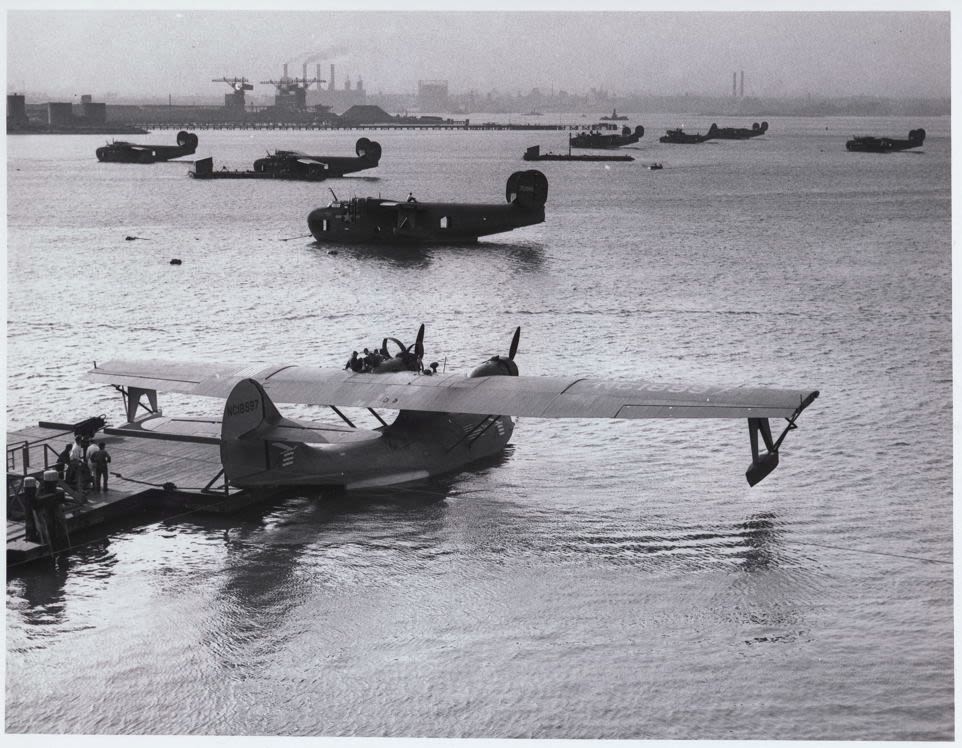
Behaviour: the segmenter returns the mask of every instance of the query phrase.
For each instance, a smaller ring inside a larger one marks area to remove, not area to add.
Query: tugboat
[[[602,116],[600,119],[603,121],[625,121],[629,118],[626,116],[618,115],[616,109],[613,109],[613,113],[609,116]]]
[[[198,142],[197,134],[181,131],[177,133],[176,146],[162,145],[145,145],[122,141],[115,141],[97,149],[95,154],[100,162],[109,162],[149,164],[160,161],[164,161],[195,153]]]
[[[924,144],[926,133],[924,129],[920,128],[908,132],[908,139],[895,139],[886,137],[866,136],[854,136],[852,140],[846,141],[846,147],[848,151],[864,152],[885,153],[919,147]]]
[[[633,131],[627,126],[623,127],[621,134],[608,134],[597,131],[576,134],[569,139],[569,146],[577,148],[615,148],[636,143],[644,134],[644,127],[639,125]]]
[[[709,133],[704,135],[700,134],[692,134],[686,133],[680,128],[666,130],[666,135],[659,137],[659,142],[664,143],[687,144],[695,144],[704,142],[713,136]]]
[[[541,223],[545,220],[544,208],[548,192],[548,183],[544,174],[536,170],[514,172],[508,179],[506,186],[507,205],[439,202],[421,203],[411,195],[404,201],[368,197],[339,201],[336,196],[328,206],[315,209],[308,215],[308,228],[318,242],[353,243],[433,243],[452,244],[473,243],[481,236],[506,232],[520,227]]]
[[[767,120],[760,123],[757,122],[753,123],[751,128],[719,128],[714,122],[709,129],[709,135],[714,139],[742,140],[757,137],[767,132],[768,126]]]

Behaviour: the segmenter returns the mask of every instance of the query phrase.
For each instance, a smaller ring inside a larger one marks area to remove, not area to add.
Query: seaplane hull
[[[531,170],[512,174],[507,183],[506,194],[508,205],[441,202],[422,203],[411,198],[405,201],[387,200],[379,198],[354,198],[348,201],[334,201],[330,205],[312,210],[308,217],[308,229],[319,243],[364,243],[459,244],[476,242],[479,237],[507,232],[520,227],[541,223],[545,220],[544,206],[547,198],[547,180],[541,172]]]

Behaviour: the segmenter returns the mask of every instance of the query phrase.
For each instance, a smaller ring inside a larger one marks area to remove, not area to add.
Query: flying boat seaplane
[[[342,201],[335,198],[328,206],[315,209],[308,215],[308,227],[317,242],[361,243],[472,243],[482,236],[506,232],[520,227],[541,223],[545,220],[544,207],[547,199],[548,183],[543,173],[535,170],[513,172],[507,180],[506,189],[507,205],[440,202],[419,202],[412,194],[404,201],[367,197]]]
[[[328,177],[341,177],[346,174],[376,167],[383,152],[380,144],[362,136],[355,144],[356,157],[344,156],[315,156],[296,151],[278,150],[264,158],[255,160],[253,166],[254,172],[292,172],[322,173]]]
[[[297,151],[277,150],[263,158],[254,161],[252,170],[237,171],[225,168],[215,171],[212,156],[194,162],[194,169],[188,172],[194,179],[270,179],[312,181],[320,181],[330,178],[342,177],[347,174],[377,167],[382,153],[380,144],[363,136],[356,143],[356,157],[344,156],[320,156],[310,155]]]
[[[196,134],[185,131],[179,131],[176,137],[176,145],[156,145],[140,144],[124,141],[114,141],[95,150],[98,161],[105,162],[136,163],[148,164],[177,158],[195,153],[199,141]]]
[[[752,460],[745,477],[754,486],[777,467],[782,443],[804,409],[819,396],[816,390],[739,387],[610,380],[594,378],[521,376],[515,361],[521,330],[516,329],[507,355],[493,355],[468,374],[437,373],[437,363],[424,368],[423,324],[413,345],[405,346],[395,338],[385,338],[373,361],[338,369],[283,365],[246,365],[117,360],[94,366],[88,373],[90,381],[112,385],[123,393],[128,423],[110,433],[219,444],[223,473],[231,485],[243,488],[302,486],[335,486],[352,489],[398,484],[452,472],[501,452],[513,434],[513,417],[634,419],[643,418],[738,418],[747,420]],[[225,399],[222,420],[162,417],[156,403],[158,390]],[[284,417],[275,402],[329,406],[343,423],[325,424]],[[343,407],[367,408],[382,425],[373,429],[358,428],[339,409]],[[769,419],[786,419],[781,433],[775,438]],[[379,413],[385,410],[398,412],[390,423]]]

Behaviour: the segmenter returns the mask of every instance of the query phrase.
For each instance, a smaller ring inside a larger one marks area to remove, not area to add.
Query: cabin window
[[[439,225],[441,229],[445,229],[449,228],[449,218],[446,216],[442,216],[439,221]]]
[[[322,223],[321,227],[322,231],[326,232],[329,230],[328,219],[324,218],[321,223]]]

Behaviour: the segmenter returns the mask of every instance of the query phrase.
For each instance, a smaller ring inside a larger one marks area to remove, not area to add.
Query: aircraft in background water
[[[923,146],[926,136],[926,132],[922,127],[909,132],[907,139],[897,139],[885,137],[867,136],[856,136],[845,143],[848,151],[884,153],[915,148]]]
[[[737,128],[731,127],[719,128],[716,123],[712,123],[708,132],[710,139],[729,140],[742,140],[760,136],[766,133],[769,126],[767,120],[760,123],[754,122],[751,128]]]
[[[136,163],[147,164],[168,160],[195,153],[199,141],[196,134],[185,131],[181,131],[177,133],[176,146],[139,144],[123,141],[115,141],[97,149],[95,154],[100,162]]]
[[[369,372],[284,365],[251,365],[118,360],[95,366],[88,374],[90,381],[114,385],[124,396],[128,423],[108,433],[183,441],[218,443],[223,470],[228,483],[238,487],[337,486],[352,489],[397,484],[455,471],[502,451],[513,434],[513,417],[634,419],[641,418],[740,418],[748,421],[752,460],[745,477],[754,486],[778,466],[780,446],[803,410],[818,397],[817,390],[756,388],[620,381],[593,378],[520,376],[516,360],[521,328],[516,329],[507,354],[489,357],[466,376],[436,373],[436,364],[424,369],[423,324],[413,345],[405,346],[393,338],[385,339],[380,353],[388,357]],[[226,399],[222,420],[163,417],[157,408],[158,390]],[[329,406],[345,423],[327,424],[286,418],[274,403],[292,403]],[[341,407],[367,408],[383,425],[374,429],[358,428],[340,411]],[[771,433],[770,418],[784,418],[788,422],[776,440]],[[389,424],[378,410],[399,411]],[[396,342],[399,354],[388,355],[387,340]],[[148,415],[137,418],[142,407]]]
[[[632,130],[628,126],[623,127],[621,133],[608,133],[593,131],[580,133],[569,138],[569,146],[576,148],[615,148],[636,143],[644,136],[644,127],[639,125]]]
[[[310,181],[321,181],[328,178],[342,177],[347,174],[377,167],[383,151],[379,143],[362,136],[356,143],[356,157],[344,156],[315,156],[296,151],[278,150],[266,157],[254,161],[252,170],[238,171],[222,169],[218,171],[213,168],[213,159],[209,157],[195,162],[193,170],[189,171],[190,176],[197,179],[272,179]]]
[[[467,243],[476,241],[480,236],[502,233],[524,226],[540,223],[545,220],[544,206],[547,200],[548,184],[544,174],[536,170],[514,172],[508,179],[506,187],[507,205],[439,202],[419,202],[412,195],[405,201],[366,197],[342,201],[335,199],[328,206],[315,209],[308,215],[308,228],[318,242],[354,243]]]

